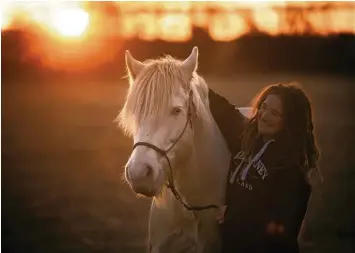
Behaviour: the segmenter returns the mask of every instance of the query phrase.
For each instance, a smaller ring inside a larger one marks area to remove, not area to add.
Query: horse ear
[[[127,68],[130,74],[133,78],[137,78],[136,77],[142,69],[143,69],[144,65],[143,63],[133,58],[129,50],[126,50],[125,55],[125,60]]]
[[[198,64],[198,48],[199,47],[195,46],[192,51],[192,52],[188,58],[181,64],[181,68],[182,68],[184,73],[188,79],[189,81],[192,76],[193,72],[194,72],[197,70]]]

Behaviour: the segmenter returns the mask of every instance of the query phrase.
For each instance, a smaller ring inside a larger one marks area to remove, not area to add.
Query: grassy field
[[[2,83],[2,252],[14,253],[31,252],[47,253],[66,252],[144,252],[147,232],[147,224],[150,199],[137,199],[121,178],[123,167],[129,155],[132,143],[115,125],[113,121],[122,105],[127,85],[126,81],[117,79],[117,82],[64,81],[52,80],[40,82],[12,83]],[[256,92],[265,85],[275,82],[296,80],[301,82],[313,101],[316,133],[322,150],[322,159],[320,164],[325,180],[322,186],[315,180],[315,187],[310,202],[301,237],[302,252],[350,252],[354,251],[355,231],[354,215],[355,211],[354,161],[355,153],[353,149],[355,122],[351,117],[354,113],[351,97],[355,95],[355,79],[330,76],[317,76],[289,74],[241,76],[225,79],[214,76],[205,76],[209,85],[238,106],[245,106]]]

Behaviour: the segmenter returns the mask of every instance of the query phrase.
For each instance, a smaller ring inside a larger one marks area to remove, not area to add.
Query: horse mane
[[[195,71],[189,83],[186,79],[180,67],[182,61],[173,58],[168,55],[161,58],[148,60],[144,62],[145,66],[135,79],[128,72],[129,82],[130,85],[127,93],[124,105],[117,118],[119,125],[124,131],[126,135],[132,136],[140,123],[146,120],[156,123],[160,115],[165,115],[170,108],[172,97],[177,94],[183,91],[187,100],[190,89],[192,90],[193,112],[196,117],[200,118],[204,122],[211,122],[211,115],[208,110],[209,106],[208,101],[208,87],[204,80]]]

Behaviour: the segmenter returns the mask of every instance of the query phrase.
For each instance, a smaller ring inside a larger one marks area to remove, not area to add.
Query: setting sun
[[[89,14],[83,10],[79,9],[62,9],[64,10],[60,10],[53,14],[53,25],[54,27],[61,35],[70,37],[74,37],[81,36],[88,26],[89,22]]]
[[[23,31],[26,37],[27,43],[26,53],[29,59],[40,59],[41,64],[52,68],[76,70],[87,69],[114,59],[115,55],[126,40],[137,38],[145,41],[186,42],[196,38],[207,38],[221,42],[231,42],[249,33],[264,33],[272,36],[283,35],[296,35],[309,34],[325,36],[340,33],[348,33],[355,34],[355,3],[336,3],[328,4],[324,2],[314,3],[281,1],[266,2],[244,1],[224,2],[217,1],[213,2],[147,2],[143,3],[119,1],[93,4],[88,1],[44,1],[16,2],[4,6],[0,11],[0,31],[5,33],[14,30]],[[96,61],[87,61],[94,58]]]
[[[13,9],[9,8],[8,4],[3,6],[1,6],[0,13],[0,24],[1,30],[6,30],[11,26],[12,18],[14,15],[15,14]]]

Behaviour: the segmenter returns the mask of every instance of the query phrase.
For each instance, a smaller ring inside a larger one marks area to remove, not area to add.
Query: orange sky
[[[279,2],[262,2],[256,3],[244,1],[230,3],[224,3],[212,2],[208,3],[174,2],[159,2],[151,3],[147,2],[133,3],[116,3],[123,13],[119,21],[113,16],[106,15],[96,8],[85,8],[85,2],[65,2],[58,3],[48,2],[30,3],[32,2],[15,3],[5,6],[1,16],[2,29],[7,29],[21,25],[33,23],[53,32],[68,36],[77,32],[89,30],[93,33],[104,33],[126,37],[138,36],[143,39],[148,40],[161,39],[175,41],[186,41],[192,36],[192,26],[199,26],[205,28],[214,40],[225,41],[233,40],[247,32],[249,28],[243,18],[243,13],[237,11],[244,8],[252,9],[251,18],[258,29],[270,34],[275,35],[282,33],[291,33],[283,21],[281,13],[274,10],[276,6],[283,7],[291,3]],[[310,23],[316,28],[316,33],[327,34],[335,32],[350,32],[355,33],[355,3],[351,9],[332,9],[327,13],[314,12],[307,16]],[[72,20],[69,14],[73,8],[86,10],[87,18],[84,11],[81,16],[74,17],[81,14],[78,12],[71,12]],[[292,5],[303,6],[325,4],[323,3],[292,3]],[[207,13],[208,8],[215,8],[218,12],[212,16]],[[155,14],[157,10],[165,10],[162,15]],[[129,14],[133,11],[143,11],[138,14]],[[105,26],[99,26],[98,22],[105,22]],[[95,22],[90,22],[90,18],[96,17]],[[302,31],[300,24],[295,31]]]
[[[1,10],[1,26],[2,30],[27,27],[36,32],[33,38],[29,38],[27,57],[39,58],[43,64],[56,68],[73,68],[83,65],[87,67],[94,66],[102,62],[107,62],[114,58],[115,54],[121,47],[116,43],[110,43],[110,38],[124,37],[122,38],[138,37],[145,40],[185,41],[191,39],[193,26],[197,26],[205,29],[213,40],[220,41],[230,41],[236,39],[250,30],[245,20],[251,20],[257,29],[272,35],[304,32],[302,23],[296,22],[292,30],[285,22],[281,12],[275,11],[275,7],[284,7],[291,4],[286,2],[271,3],[267,2],[256,3],[245,1],[231,3],[209,2],[202,3],[190,2],[120,3],[111,3],[110,10],[121,12],[120,18],[107,12],[107,5],[90,2],[55,2],[18,2],[7,5]],[[307,15],[307,19],[314,28],[316,33],[325,35],[337,32],[348,32],[355,33],[355,2],[351,8],[332,8],[327,12],[319,12],[315,11]],[[319,5],[324,5],[324,3],[304,2],[292,4],[303,7]],[[341,3],[332,2],[333,7]],[[87,61],[87,59],[95,59],[95,61]],[[215,13],[208,13],[211,9]]]

